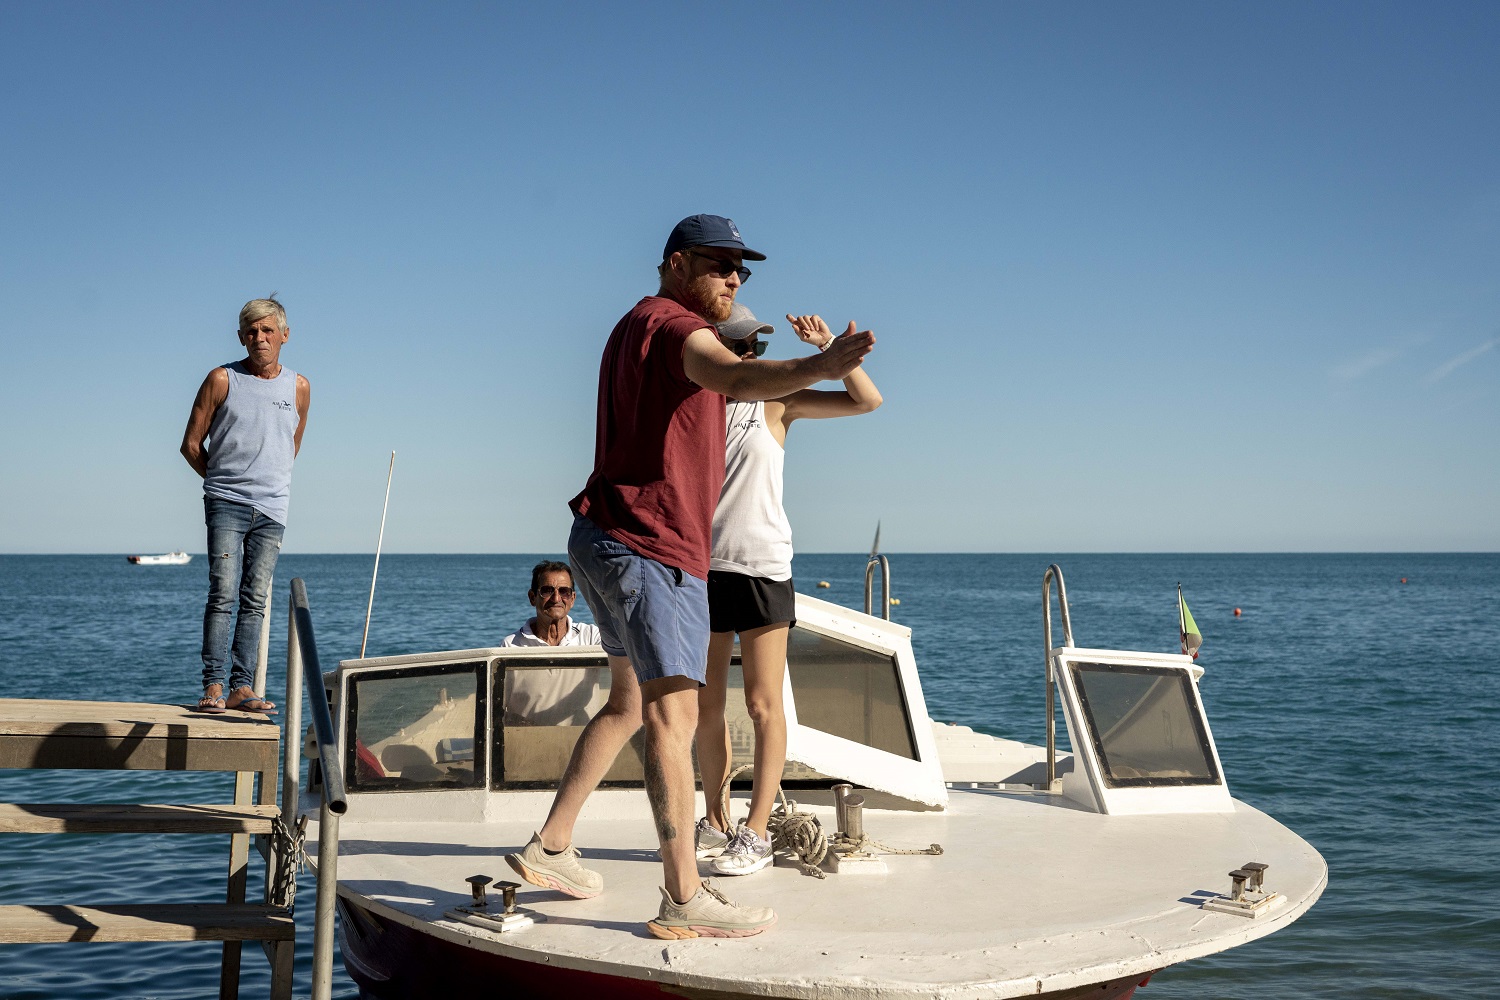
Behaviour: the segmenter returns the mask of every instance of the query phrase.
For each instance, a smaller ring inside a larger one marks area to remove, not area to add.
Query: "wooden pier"
[[[233,802],[220,804],[0,804],[0,834],[117,833],[183,833],[230,835],[229,861],[224,901],[96,905],[62,903],[0,906],[0,944],[118,941],[223,941],[220,1000],[238,997],[241,941],[261,941],[272,967],[271,1000],[291,997],[294,925],[287,900],[274,901],[270,875],[279,863],[285,876],[291,859],[276,856],[271,835],[281,816],[276,801],[280,727],[265,717],[239,711],[207,716],[180,706],[137,703],[0,699],[0,768],[180,771],[226,771],[236,773]],[[268,859],[265,902],[245,902],[251,836],[257,836]]]

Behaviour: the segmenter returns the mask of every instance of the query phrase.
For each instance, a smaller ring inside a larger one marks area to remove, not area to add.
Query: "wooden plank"
[[[256,904],[189,903],[165,904],[88,906],[78,905],[0,905],[0,943],[31,943],[159,941],[293,940],[296,926],[286,909]]]
[[[0,735],[154,737],[204,737],[239,740],[279,740],[279,727],[273,719],[246,712],[229,712],[219,715],[198,714],[185,706],[141,703],[27,699],[0,699]]]
[[[13,734],[0,737],[0,768],[21,769],[95,769],[118,770],[257,771],[275,773],[279,746],[274,742],[258,740],[138,736],[89,736]]]
[[[228,904],[241,904],[245,901],[249,856],[249,836],[241,834],[231,836],[226,898]],[[242,956],[240,940],[226,940],[222,948],[220,1000],[237,1000]],[[235,779],[235,804],[249,805],[254,790],[255,776],[252,772],[239,772]]]
[[[185,833],[206,834],[269,833],[279,812],[278,807],[263,805],[174,805],[150,804],[20,804],[0,803],[0,833]]]

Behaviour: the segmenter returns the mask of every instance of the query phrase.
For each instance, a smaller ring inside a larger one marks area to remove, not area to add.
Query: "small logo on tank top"
[[[291,402],[283,400],[273,400],[272,403],[276,408],[285,412],[289,412],[293,410],[293,405]]]
[[[757,417],[751,416],[739,422],[737,425],[741,430],[748,430],[763,426],[762,421]]]

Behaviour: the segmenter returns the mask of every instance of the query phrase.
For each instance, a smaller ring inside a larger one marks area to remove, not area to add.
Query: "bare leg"
[[[611,686],[606,704],[585,727],[574,748],[545,823],[539,832],[543,848],[554,853],[571,846],[574,825],[588,797],[607,773],[622,749],[642,724],[641,689],[629,660],[625,657],[609,656]]]
[[[767,839],[767,824],[775,804],[776,794],[785,767],[787,734],[783,697],[783,691],[789,624],[781,623],[743,632],[740,637],[747,709],[755,730],[754,781],[748,824],[762,839]]]
[[[640,685],[645,733],[644,767],[646,789],[656,823],[664,869],[665,888],[675,901],[685,902],[699,890],[694,838],[694,783],[691,749],[697,722],[698,683],[691,678],[674,676],[650,680]]]
[[[731,751],[725,712],[728,674],[734,638],[734,632],[710,633],[705,685],[698,690],[698,718],[696,732],[696,748],[708,820],[724,833],[730,831],[730,819],[722,807],[720,791],[729,770]]]

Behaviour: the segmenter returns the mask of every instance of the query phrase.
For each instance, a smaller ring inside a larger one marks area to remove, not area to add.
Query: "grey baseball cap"
[[[758,334],[774,334],[774,328],[771,324],[761,323],[745,305],[737,301],[732,304],[729,319],[715,325],[720,336],[733,340],[744,340]]]

